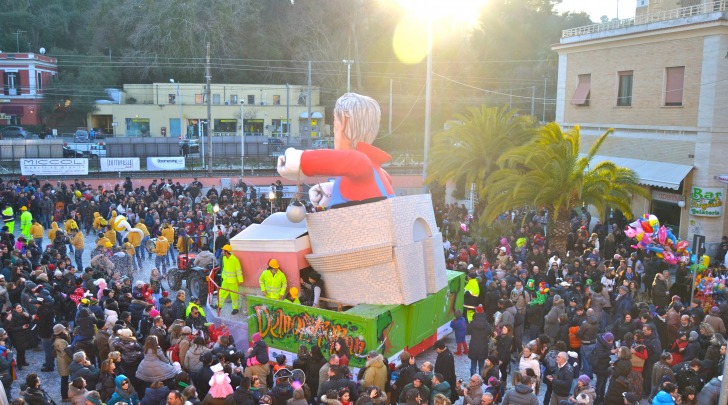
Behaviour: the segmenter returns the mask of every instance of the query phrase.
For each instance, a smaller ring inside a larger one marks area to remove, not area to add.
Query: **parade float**
[[[260,224],[252,225],[231,239],[232,252],[241,262],[247,299],[246,336],[258,333],[273,352],[284,352],[292,362],[300,344],[319,345],[324,353],[331,353],[335,342],[343,337],[350,355],[350,367],[363,367],[368,353],[374,350],[396,363],[400,352],[406,350],[415,355],[434,345],[436,341],[451,332],[449,325],[457,310],[463,310],[464,274],[446,270],[442,236],[436,223],[431,197],[427,195],[395,196],[389,176],[380,166],[392,158],[385,152],[371,145],[378,132],[381,113],[378,104],[371,98],[349,92],[337,100],[334,110],[334,150],[297,150],[289,147],[278,160],[277,169],[280,175],[301,185],[303,177],[314,183],[309,190],[310,202],[319,209],[308,214],[296,195],[286,213],[273,214]],[[302,271],[312,268],[321,278],[324,285],[322,297],[317,308],[267,298],[252,294],[258,287],[259,276],[274,258],[287,278],[288,288],[300,286]]]

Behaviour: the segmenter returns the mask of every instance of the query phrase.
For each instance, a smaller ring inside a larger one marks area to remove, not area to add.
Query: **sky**
[[[562,2],[556,6],[556,10],[561,13],[568,11],[579,12],[584,12],[588,13],[593,21],[598,22],[601,16],[606,15],[611,19],[617,17],[617,7],[619,7],[619,19],[633,17],[635,13],[636,0],[562,0]]]

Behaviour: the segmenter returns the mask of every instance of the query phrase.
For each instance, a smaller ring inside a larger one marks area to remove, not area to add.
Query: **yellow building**
[[[565,30],[559,44],[553,46],[559,56],[556,121],[567,128],[580,125],[585,152],[608,127],[616,130],[604,144],[595,161],[608,159],[637,171],[643,185],[652,191],[652,202],[636,197],[632,207],[636,214],[653,213],[683,238],[693,242],[695,237],[704,236],[709,253],[728,231],[725,210],[726,183],[721,182],[721,176],[728,174],[728,24],[725,18],[727,1],[718,1],[638,0],[636,18],[591,25]]]
[[[177,137],[198,138],[202,127],[207,134],[207,103],[204,83],[164,83],[124,85],[123,91],[110,90],[113,101],[96,102],[97,111],[89,115],[88,124],[89,128],[100,128],[105,132],[116,137]],[[241,136],[240,117],[244,116],[244,130],[246,135],[259,135],[271,137],[315,137],[327,135],[328,130],[324,124],[324,108],[320,104],[320,88],[311,87],[311,127],[308,118],[308,86],[286,85],[211,84],[213,136]]]

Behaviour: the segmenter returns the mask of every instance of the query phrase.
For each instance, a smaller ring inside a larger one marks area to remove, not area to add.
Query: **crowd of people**
[[[447,207],[438,211],[455,242],[445,242],[445,251],[449,267],[466,273],[465,301],[467,313],[452,322],[457,342],[457,354],[467,354],[471,360],[471,374],[481,377],[484,387],[498,386],[492,398],[505,404],[538,403],[537,394],[544,392],[544,404],[628,404],[649,402],[655,404],[717,404],[725,362],[728,303],[722,291],[713,291],[710,297],[691,293],[692,281],[691,266],[684,264],[669,266],[658,257],[633,248],[637,243],[626,236],[619,221],[605,225],[594,223],[586,210],[572,212],[571,229],[564,254],[549,248],[543,211],[526,216],[523,225],[483,252],[468,237],[468,222],[472,220],[459,206]],[[728,239],[724,237],[712,265],[702,271],[722,273]],[[515,221],[514,217],[506,215],[500,220]],[[465,338],[470,333],[469,347]]]
[[[357,374],[349,366],[350,353],[344,339],[336,340],[329,350],[302,345],[291,365],[283,355],[274,355],[257,333],[247,351],[238,350],[231,336],[208,326],[201,298],[166,289],[162,281],[180,253],[196,252],[214,262],[226,261],[228,240],[249,225],[262,222],[271,212],[271,202],[258,200],[255,189],[240,181],[231,188],[206,190],[197,180],[186,186],[167,178],[138,187],[129,179],[109,190],[91,187],[78,180],[70,184],[42,182],[32,177],[0,182],[0,196],[4,225],[0,235],[0,302],[5,313],[0,334],[0,377],[7,399],[22,398],[28,403],[51,404],[38,373],[29,373],[22,384],[15,381],[16,372],[28,366],[25,351],[41,346],[45,357],[40,372],[58,371],[62,400],[80,404],[153,404],[218,403],[283,405],[372,403],[449,404],[462,399],[464,404],[538,404],[542,392],[544,405],[590,404],[712,404],[718,402],[725,356],[728,304],[719,291],[704,301],[692,297],[688,265],[668,266],[661,259],[632,248],[620,222],[593,225],[588,211],[574,212],[565,254],[549,248],[544,211],[530,214],[523,226],[488,246],[470,238],[467,212],[449,205],[436,211],[447,239],[444,251],[449,268],[466,272],[465,309],[451,322],[456,342],[454,354],[444,341],[436,342],[437,361],[419,363],[408,352],[401,352],[397,366],[373,350]],[[320,277],[315,272],[303,274],[312,294],[299,301],[298,291],[289,290],[274,259],[260,278],[262,294],[316,306],[321,293]],[[455,357],[468,356],[471,364],[469,376],[456,375]],[[119,215],[140,232],[121,232],[112,226]],[[86,237],[94,239],[89,266],[83,264]],[[501,219],[515,221],[518,216],[510,213]],[[726,239],[719,249],[728,250]]]

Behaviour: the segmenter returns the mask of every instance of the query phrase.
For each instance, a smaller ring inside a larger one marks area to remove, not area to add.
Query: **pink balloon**
[[[659,229],[658,233],[659,243],[664,245],[665,241],[667,237],[667,230],[665,226],[661,226]]]
[[[625,235],[629,238],[634,238],[637,234],[637,230],[631,227],[627,227],[625,230]]]
[[[663,252],[664,260],[666,263],[671,264],[676,264],[678,260],[676,256],[671,252],[666,250],[666,251]]]

